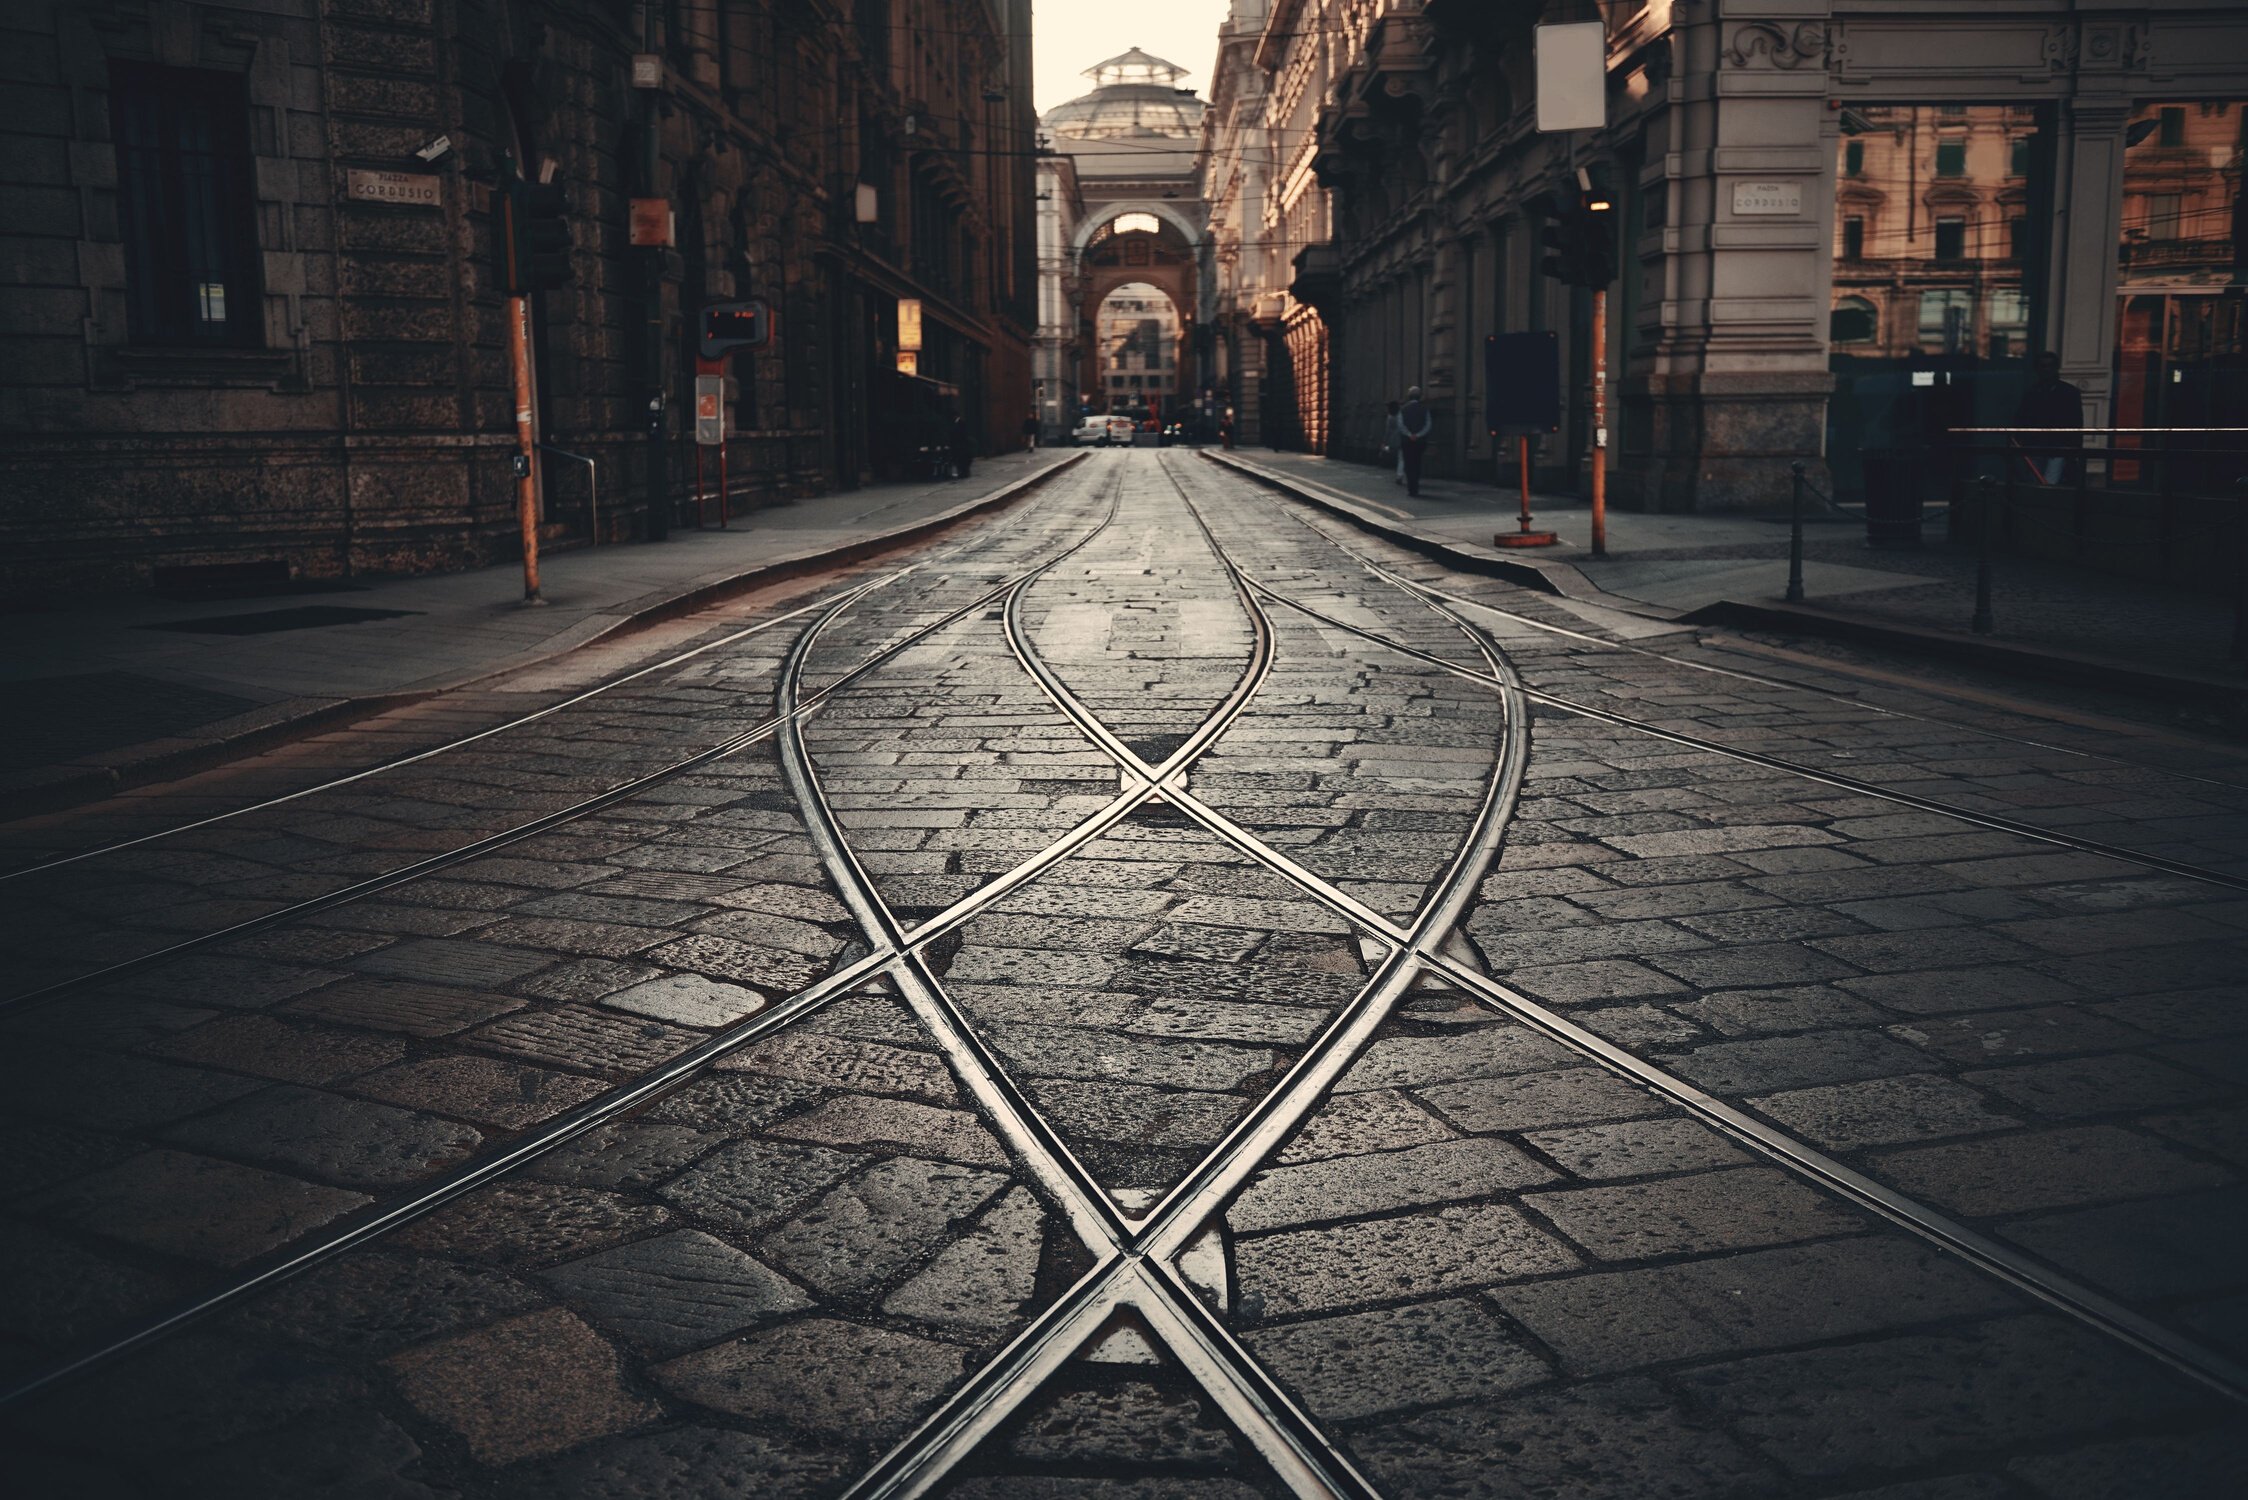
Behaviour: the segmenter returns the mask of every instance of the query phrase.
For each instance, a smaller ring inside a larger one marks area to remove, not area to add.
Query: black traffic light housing
[[[555,184],[530,182],[510,174],[503,180],[501,249],[504,286],[509,297],[567,286],[573,277],[570,259],[571,235],[565,216],[567,204],[564,188]]]
[[[704,359],[716,359],[737,348],[765,346],[770,340],[772,320],[769,305],[760,299],[737,302],[709,304],[702,307],[698,331],[699,352]]]
[[[1588,177],[1584,186],[1571,193],[1542,192],[1526,202],[1527,211],[1543,222],[1542,240],[1546,253],[1542,267],[1544,273],[1569,285],[1595,289],[1607,286],[1617,278],[1616,217],[1613,198]]]

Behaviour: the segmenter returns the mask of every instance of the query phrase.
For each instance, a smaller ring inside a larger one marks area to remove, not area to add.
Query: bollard
[[[1987,474],[1980,479],[1982,517],[1978,532],[1975,608],[1971,628],[1974,633],[1988,635],[1994,631],[1991,595],[1991,545],[1996,513],[1993,482]]]
[[[1803,566],[1803,504],[1806,467],[1799,459],[1791,463],[1791,525],[1789,573],[1785,594],[1785,602],[1798,603],[1804,600]]]

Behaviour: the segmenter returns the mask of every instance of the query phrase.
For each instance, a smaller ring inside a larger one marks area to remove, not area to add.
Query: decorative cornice
[[[1829,48],[1828,25],[1813,21],[1790,24],[1775,21],[1760,20],[1743,23],[1735,31],[1722,60],[1733,68],[1769,67],[1790,71],[1825,66]]]

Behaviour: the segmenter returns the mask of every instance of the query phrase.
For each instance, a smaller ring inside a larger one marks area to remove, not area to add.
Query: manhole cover
[[[167,622],[136,627],[143,629],[228,635],[254,635],[356,623],[413,615],[421,612],[331,605],[310,605],[276,610]]]

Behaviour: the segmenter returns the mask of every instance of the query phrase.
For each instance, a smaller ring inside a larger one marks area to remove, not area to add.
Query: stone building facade
[[[542,441],[592,460],[609,540],[659,533],[686,515],[695,312],[704,302],[759,297],[775,310],[772,342],[728,360],[734,505],[864,483],[898,460],[869,411],[898,401],[897,302],[919,300],[927,333],[915,403],[963,410],[989,447],[1019,443],[1036,315],[1029,0],[57,0],[11,8],[15,64],[0,125],[0,341],[0,581],[15,594],[278,574],[313,579],[474,566],[513,555],[512,400],[493,196],[505,162],[565,188],[571,283],[536,297],[534,359]],[[593,518],[582,464],[546,464],[543,517],[550,546],[590,540]],[[634,244],[634,200],[648,223],[671,244]]]
[[[1597,7],[1607,26],[1607,126],[1551,136],[1535,130],[1534,24],[1590,17],[1592,6],[1516,0],[1237,0],[1221,41],[1213,101],[1246,117],[1211,135],[1207,165],[1229,337],[1260,338],[1265,371],[1292,360],[1291,379],[1264,378],[1267,439],[1358,459],[1374,454],[1385,401],[1422,384],[1439,421],[1431,472],[1491,476],[1480,347],[1490,332],[1553,330],[1562,352],[1565,422],[1538,450],[1540,483],[1578,485],[1590,443],[1591,296],[1543,277],[1535,194],[1574,191],[1581,169],[1617,198],[1621,274],[1609,293],[1610,492],[1618,504],[1674,511],[1776,504],[1796,459],[1849,494],[1864,482],[1863,452],[1917,442],[1946,427],[2003,424],[2018,402],[2035,351],[2052,349],[2086,397],[2088,422],[2156,425],[2248,419],[2248,349],[2242,345],[2241,115],[2248,98],[2248,24],[2220,0],[2018,0],[1978,7],[1919,0],[1625,0]],[[1227,253],[1254,225],[1287,259]]]

